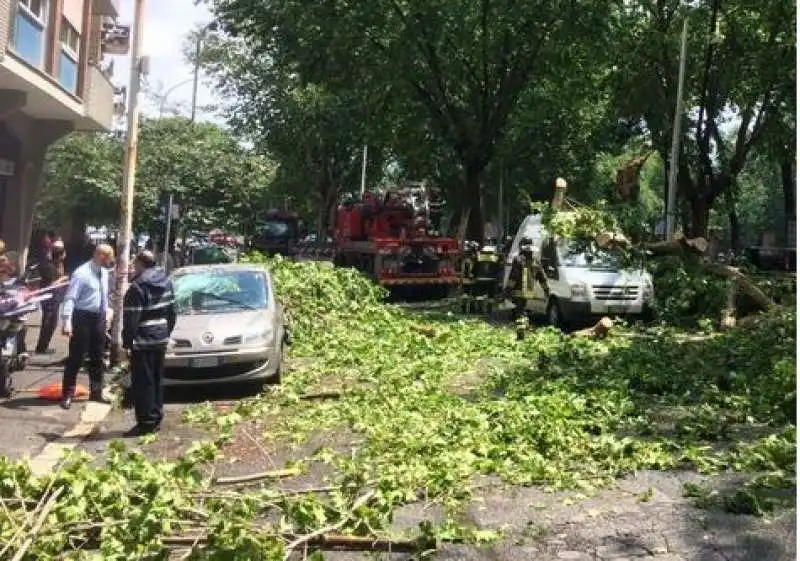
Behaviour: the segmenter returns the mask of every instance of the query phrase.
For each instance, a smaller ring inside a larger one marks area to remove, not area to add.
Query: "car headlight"
[[[258,329],[251,330],[243,335],[242,340],[243,344],[247,345],[266,344],[272,339],[272,331],[267,327],[260,326]]]
[[[585,283],[576,283],[570,285],[571,296],[574,298],[579,299],[587,298],[588,294],[587,287]]]

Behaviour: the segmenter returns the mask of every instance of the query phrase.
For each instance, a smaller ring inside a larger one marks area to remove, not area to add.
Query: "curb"
[[[113,408],[111,404],[98,403],[89,401],[85,404],[80,416],[78,423],[71,428],[62,433],[60,437],[46,444],[39,454],[29,461],[29,465],[33,474],[40,477],[50,472],[64,459],[66,453],[71,452],[87,438],[96,431],[98,427],[107,417]],[[116,401],[116,396],[110,394],[111,402]]]

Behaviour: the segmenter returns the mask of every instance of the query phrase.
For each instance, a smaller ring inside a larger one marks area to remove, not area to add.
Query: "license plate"
[[[205,357],[201,358],[190,359],[190,367],[195,368],[209,368],[219,366],[220,362],[220,359],[216,357]]]
[[[609,306],[608,311],[611,314],[624,314],[628,311],[626,307],[622,306]]]

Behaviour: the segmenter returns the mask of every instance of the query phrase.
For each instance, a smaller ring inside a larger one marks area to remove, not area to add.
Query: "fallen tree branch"
[[[56,506],[58,498],[64,490],[64,487],[60,487],[53,492],[48,500],[41,509],[27,538],[14,556],[11,561],[21,561],[34,542],[36,537],[41,529],[44,522],[52,509]]]
[[[316,392],[304,394],[299,397],[299,399],[304,400],[313,400],[334,399],[339,398],[345,393],[340,391],[319,391],[321,392]]]
[[[362,506],[366,505],[375,494],[375,490],[370,490],[356,499],[346,514],[338,522],[318,529],[310,533],[298,537],[293,540],[286,546],[287,552],[283,561],[288,561],[294,549],[296,549],[302,546],[307,546],[311,541],[322,537],[326,534],[339,530],[349,522],[356,510]]]
[[[261,472],[239,476],[218,477],[212,478],[212,484],[217,485],[227,485],[254,482],[269,479],[276,479],[296,476],[302,474],[302,470],[295,468],[289,468],[289,469]]]
[[[333,549],[353,551],[392,552],[403,553],[434,549],[438,546],[434,540],[426,539],[397,539],[331,534],[318,536],[303,542],[291,549],[291,544],[307,536],[287,533],[280,536],[290,542],[286,548],[288,552],[303,548]],[[201,534],[188,536],[176,536],[165,538],[161,541],[166,547],[194,547],[205,544],[208,540],[208,536]]]
[[[737,285],[738,289],[750,296],[759,307],[765,310],[770,310],[776,308],[777,304],[770,298],[753,282],[737,268],[732,266],[718,263],[707,263],[702,266],[706,271],[717,276],[730,279]]]

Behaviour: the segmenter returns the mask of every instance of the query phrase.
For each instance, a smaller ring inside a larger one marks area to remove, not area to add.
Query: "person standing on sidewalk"
[[[64,298],[64,288],[57,288],[52,291],[52,298],[41,303],[42,312],[41,325],[38,341],[35,350],[36,354],[52,354],[53,350],[49,346],[58,323],[59,307]],[[68,280],[65,263],[66,255],[63,241],[57,239],[53,244],[52,251],[52,260],[43,261],[40,266],[41,288],[44,288],[64,283]]]
[[[134,260],[135,275],[124,297],[123,330],[123,347],[130,352],[131,376],[134,406],[137,424],[125,436],[138,436],[158,431],[163,418],[163,376],[165,352],[177,319],[171,282],[163,269],[156,266],[155,255],[149,251],[141,251]]]
[[[109,305],[109,267],[114,258],[113,248],[104,244],[95,249],[92,259],[76,269],[71,278],[65,298],[62,314],[63,334],[70,338],[68,355],[63,375],[61,407],[65,409],[70,409],[76,386],[77,375],[87,351],[89,356],[90,400],[102,403],[109,403],[102,397],[103,383],[103,351],[106,339],[106,333],[111,320],[111,311]]]

